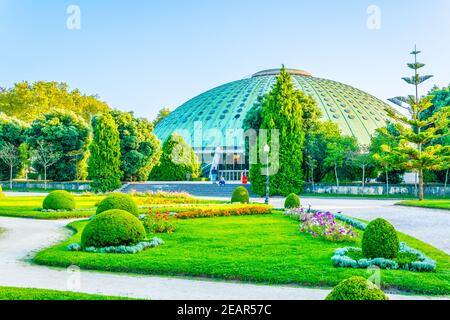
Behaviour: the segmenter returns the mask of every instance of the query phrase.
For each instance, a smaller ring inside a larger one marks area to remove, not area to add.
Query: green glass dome
[[[202,124],[203,135],[208,129],[219,129],[224,137],[228,129],[241,129],[247,113],[259,97],[269,92],[276,81],[280,69],[272,69],[259,72],[250,77],[223,85],[208,91],[192,99],[181,106],[160,122],[154,130],[161,141],[165,141],[173,132],[177,132],[194,141],[194,124],[197,122]],[[343,134],[355,136],[361,145],[369,145],[371,136],[377,128],[385,126],[387,120],[394,121],[389,118],[385,109],[395,110],[387,104],[367,93],[350,86],[337,82],[325,79],[313,77],[310,73],[300,70],[287,69],[292,76],[294,86],[316,100],[323,114],[323,119],[332,120],[338,124]],[[240,148],[244,145],[242,137],[233,138],[233,146],[223,138],[222,147],[234,147]],[[204,136],[201,146],[212,148],[218,147],[217,141],[213,141]]]

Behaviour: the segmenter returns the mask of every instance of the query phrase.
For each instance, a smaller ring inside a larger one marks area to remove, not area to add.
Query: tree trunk
[[[363,171],[362,181],[363,191],[365,187],[365,167],[364,165],[362,169]]]
[[[419,200],[422,201],[424,200],[424,182],[423,171],[421,168],[419,171]]]
[[[386,168],[386,194],[388,195],[390,194],[389,189],[389,178],[388,171]]]
[[[45,165],[44,168],[44,189],[47,190],[47,169]]]
[[[313,189],[313,193],[315,193],[315,188],[314,173],[314,167],[312,167],[311,174],[312,185]]]
[[[449,171],[450,169],[447,169],[446,174],[444,187],[447,188],[448,182]]]
[[[337,164],[335,164],[335,174],[337,186],[339,189],[339,181],[337,169]]]
[[[10,168],[10,190],[14,189],[13,188],[13,166],[11,163]]]

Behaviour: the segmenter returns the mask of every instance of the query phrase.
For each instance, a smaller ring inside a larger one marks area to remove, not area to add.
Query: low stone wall
[[[374,195],[386,195],[386,185],[382,184],[367,184],[364,188],[359,184],[345,184],[338,187],[336,185],[324,184],[315,184],[313,189],[313,184],[307,183],[304,186],[304,193],[333,194],[342,194],[355,195],[359,194]],[[413,184],[403,184],[399,185],[389,185],[389,195],[410,195],[412,196],[417,195],[417,187]],[[425,194],[429,196],[450,196],[450,186],[444,187],[444,185],[432,184],[434,185],[426,185],[424,189]]]
[[[90,184],[87,182],[47,182],[47,189],[67,190],[76,191],[90,191]],[[27,181],[29,182],[21,181],[13,181],[13,188],[18,189],[45,189],[45,184],[41,181]],[[1,182],[4,191],[8,191],[10,184],[9,182]]]

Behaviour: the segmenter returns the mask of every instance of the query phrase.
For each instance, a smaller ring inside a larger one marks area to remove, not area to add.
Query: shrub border
[[[92,253],[102,253],[125,254],[136,254],[141,252],[148,248],[154,248],[163,245],[164,241],[159,238],[155,237],[149,241],[141,242],[133,246],[114,246],[98,248],[92,247],[85,248],[83,249],[80,244],[76,243],[71,244],[67,246],[67,251],[72,251]]]
[[[393,260],[381,258],[354,260],[346,255],[350,252],[362,252],[362,248],[350,247],[342,248],[335,250],[334,255],[331,259],[333,266],[347,268],[367,268],[375,266],[384,269],[401,270],[399,269],[417,272],[428,272],[435,271],[437,262],[428,257],[419,250],[409,247],[406,243],[402,242],[400,245],[400,252],[405,253],[409,253],[417,255],[419,260],[412,263],[401,266]]]

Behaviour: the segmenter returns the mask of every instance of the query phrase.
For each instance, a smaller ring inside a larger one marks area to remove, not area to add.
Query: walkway
[[[202,299],[219,300],[271,300],[275,299],[292,300],[323,300],[330,290],[312,289],[282,286],[272,286],[185,279],[145,276],[138,276],[85,271],[79,273],[80,287],[78,291],[87,293],[117,296],[124,296],[157,300],[183,300],[187,299],[194,300]],[[75,283],[78,276],[65,270],[32,265],[28,260],[33,254],[40,249],[56,243],[69,236],[69,231],[64,227],[69,221],[39,221],[26,219],[6,218],[0,218],[0,227],[7,229],[7,233],[0,236],[0,286],[7,286],[61,290],[69,290],[68,284]],[[391,299],[428,299],[430,298],[391,295]]]

